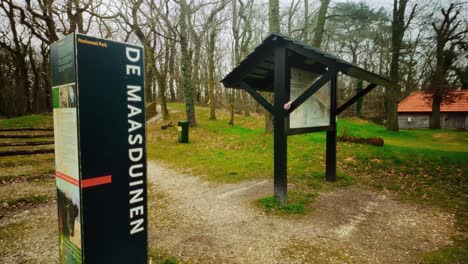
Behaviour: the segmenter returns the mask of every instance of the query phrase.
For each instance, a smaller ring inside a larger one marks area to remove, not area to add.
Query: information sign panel
[[[54,131],[57,198],[59,233],[59,263],[147,263],[146,143],[144,95],[144,51],[142,47],[78,34],[73,34],[51,45],[52,81],[52,92],[54,112]]]
[[[290,128],[301,128],[325,126],[330,126],[330,82],[328,82],[301,105],[290,114],[289,119]],[[297,68],[291,67],[290,92],[290,100],[293,101],[311,86],[315,81],[319,75]]]

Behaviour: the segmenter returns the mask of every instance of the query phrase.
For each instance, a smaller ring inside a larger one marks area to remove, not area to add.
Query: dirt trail
[[[171,255],[191,263],[414,263],[418,254],[452,243],[450,238],[454,233],[454,216],[431,208],[402,203],[382,194],[364,190],[354,187],[341,189],[335,192],[323,193],[318,197],[314,211],[303,217],[281,217],[267,215],[251,204],[258,198],[272,195],[272,181],[251,181],[234,184],[210,184],[195,177],[168,169],[158,163],[150,162],[148,168],[150,185],[149,194],[149,234],[150,248],[166,251]],[[33,208],[18,210],[0,218],[0,263],[57,263],[56,204],[50,203]]]
[[[49,204],[14,212],[6,217],[0,218],[0,263],[8,264],[27,263],[40,263],[49,264],[58,263],[57,221],[56,206],[54,202]]]
[[[158,200],[160,209],[151,213],[154,223],[150,241],[180,258],[191,262],[232,263],[389,263],[399,262],[407,263],[415,260],[418,253],[435,249],[451,243],[450,236],[454,234],[454,216],[433,209],[398,202],[385,195],[352,187],[329,193],[322,193],[317,201],[315,210],[305,217],[287,217],[269,216],[253,206],[252,201],[272,194],[272,181],[252,181],[235,184],[214,185],[202,181],[197,178],[168,169],[158,163],[149,162],[149,178],[154,192],[163,193],[165,198]]]

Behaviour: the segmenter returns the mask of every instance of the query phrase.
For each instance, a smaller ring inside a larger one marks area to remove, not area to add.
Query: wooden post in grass
[[[289,89],[290,74],[288,62],[288,54],[287,49],[283,46],[278,46],[274,52],[274,72],[275,76],[274,81],[274,89],[275,93],[274,102],[274,194],[277,202],[281,204],[286,204],[287,200],[287,124],[288,114],[283,108],[284,104],[288,101],[289,93],[286,93]]]
[[[330,97],[330,127],[326,133],[326,180],[330,182],[336,181],[336,150],[337,144],[336,146],[337,141],[336,136],[337,136],[336,115],[336,105],[337,101],[336,97],[337,93],[337,73],[331,78]]]

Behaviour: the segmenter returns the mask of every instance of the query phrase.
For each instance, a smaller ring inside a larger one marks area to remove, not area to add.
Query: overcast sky
[[[333,3],[340,2],[364,2],[371,6],[375,8],[379,8],[382,7],[388,10],[391,10],[393,6],[393,0],[334,0],[330,1]]]
[[[382,7],[389,12],[391,12],[393,8],[393,0],[331,0],[330,6],[332,6],[336,3],[341,2],[357,2],[355,3],[363,2],[367,3],[371,7],[378,9]],[[462,0],[409,0],[408,9],[410,9],[416,2],[421,9],[423,6],[432,5],[430,6],[439,5],[448,6],[449,2],[450,3],[456,2],[454,3],[467,2]],[[292,0],[280,0],[282,7],[289,6]],[[309,2],[319,7],[320,0],[309,0]],[[263,1],[268,2],[268,0]]]
[[[360,2],[364,2],[368,4],[368,5],[372,7],[377,8],[383,7],[387,10],[391,10],[393,5],[393,0],[331,0],[331,7],[334,3],[341,2],[356,2],[356,3]],[[282,7],[287,6],[291,3],[292,0],[280,0],[281,4],[282,2]],[[320,1],[318,0],[310,0],[309,2],[314,4],[318,6]],[[267,0],[265,1],[268,2]]]

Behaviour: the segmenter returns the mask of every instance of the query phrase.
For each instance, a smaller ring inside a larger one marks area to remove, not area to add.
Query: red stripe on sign
[[[81,181],[82,188],[85,188],[100,185],[107,184],[112,182],[112,175],[107,175],[103,176],[87,179]]]
[[[57,177],[67,182],[79,187],[79,181],[77,179],[73,178],[72,177],[57,171],[55,173],[56,177]]]

